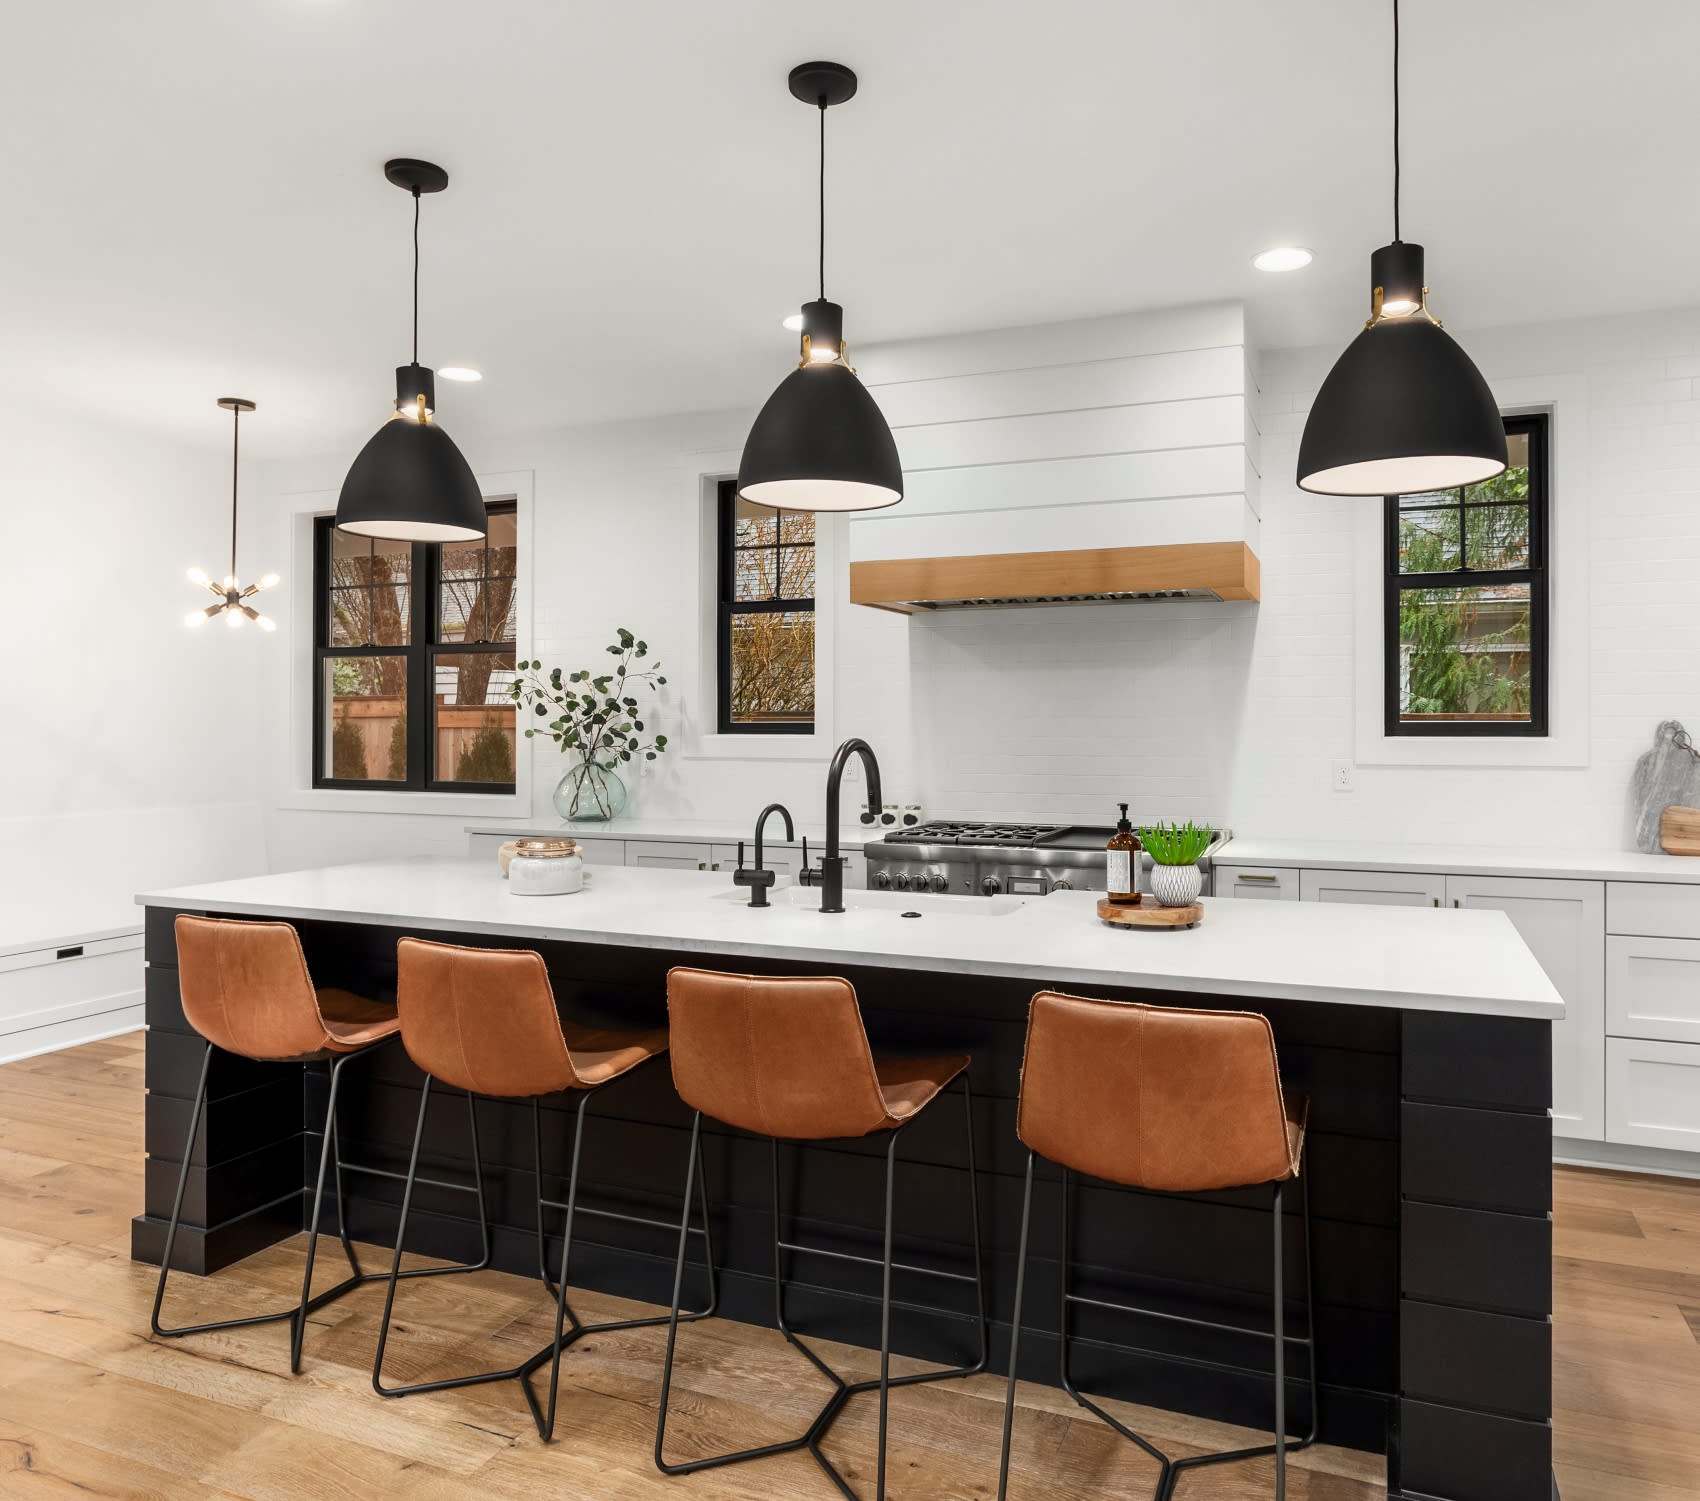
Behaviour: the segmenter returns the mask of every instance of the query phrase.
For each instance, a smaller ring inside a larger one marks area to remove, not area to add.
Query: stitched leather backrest
[[[1192,1010],[1103,1001],[1043,991],[1031,1004],[1019,1103],[1018,1132],[1024,1144],[1064,1166],[1123,1185],[1177,1192],[1191,1192],[1261,1183],[1289,1176],[1292,1166],[1274,1042],[1268,1019],[1256,1013]]]
[[[206,918],[182,914],[174,920],[181,1000],[186,1018],[198,1033],[220,1049],[252,1059],[283,1060],[303,1057],[323,1049],[329,1041],[319,1013],[317,999],[297,933],[289,923]]]
[[[675,967],[668,976],[671,1060],[675,1087],[687,1105],[725,1123],[753,1133],[792,1139],[830,1139],[860,1136],[885,1126],[888,1116],[852,985],[836,977],[767,977]]]
[[[450,1086],[489,1096],[523,1098],[571,1089],[577,1082],[565,1043],[547,971],[541,956],[534,951],[471,948],[405,937],[398,941],[397,1005],[404,1048],[417,1067]]]

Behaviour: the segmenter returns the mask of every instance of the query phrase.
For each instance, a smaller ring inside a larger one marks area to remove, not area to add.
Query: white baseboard
[[[138,992],[131,1003],[109,1010],[0,1035],[0,1065],[140,1030],[144,1025],[144,1004]]]
[[[1558,1164],[1688,1178],[1700,1179],[1700,1154],[1629,1145],[1555,1137],[1553,1143],[1553,1161]]]

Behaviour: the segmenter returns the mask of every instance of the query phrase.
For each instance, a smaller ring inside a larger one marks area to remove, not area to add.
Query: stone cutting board
[[[1635,848],[1645,853],[1660,853],[1660,821],[1664,809],[1673,804],[1700,806],[1700,760],[1688,746],[1688,735],[1680,721],[1662,721],[1655,734],[1653,748],[1638,758],[1632,782],[1631,800],[1635,821]]]

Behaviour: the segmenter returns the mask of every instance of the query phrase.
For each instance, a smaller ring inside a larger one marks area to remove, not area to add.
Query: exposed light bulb
[[[280,581],[280,575],[274,571],[262,576],[256,586],[257,590],[262,591],[275,587]]]
[[[239,629],[245,622],[245,617],[240,610],[230,609],[225,612],[225,618],[227,626],[232,629]]]
[[[210,585],[210,579],[204,570],[198,567],[192,567],[187,570],[187,577],[191,583],[201,587],[206,587]]]
[[[262,630],[268,632],[273,632],[276,628],[276,622],[270,617],[264,614],[260,614],[256,616],[256,624]]]
[[[227,593],[235,591],[239,593],[240,587],[239,580],[233,575],[226,575],[223,580],[221,587],[223,591]]]
[[[840,358],[840,351],[838,347],[830,344],[826,345],[810,345],[810,363],[823,363],[835,361]]]
[[[204,610],[196,610],[188,613],[183,620],[186,627],[193,628],[198,628],[204,625],[208,617]]]
[[[1421,305],[1418,301],[1406,299],[1396,299],[1392,300],[1384,300],[1381,306],[1381,312],[1384,317],[1391,317],[1395,318],[1408,316],[1418,311]]]

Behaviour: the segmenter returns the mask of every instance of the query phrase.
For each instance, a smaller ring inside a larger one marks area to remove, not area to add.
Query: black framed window
[[[719,484],[718,548],[718,733],[812,734],[815,716],[815,661],[816,517],[811,513],[772,510],[739,498],[732,480]]]
[[[1391,736],[1544,736],[1548,734],[1549,625],[1549,437],[1547,416],[1506,418],[1509,468],[1494,479],[1459,489],[1388,497],[1385,503],[1385,730]]]
[[[424,544],[365,538],[337,531],[332,516],[317,519],[315,537],[314,787],[511,793],[515,786],[516,711],[509,693],[516,666],[517,505],[509,501],[489,503],[489,535],[464,543]]]

